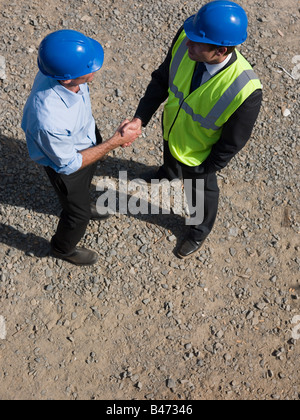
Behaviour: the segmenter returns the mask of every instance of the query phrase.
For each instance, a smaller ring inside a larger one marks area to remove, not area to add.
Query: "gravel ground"
[[[23,108],[37,70],[36,61],[38,45],[47,33],[64,28],[79,30],[101,42],[106,52],[105,64],[90,87],[95,117],[104,137],[108,138],[123,119],[132,116],[154,69],[159,65],[180,25],[202,5],[200,1],[152,0],[134,2],[130,0],[51,0],[43,3],[36,0],[11,1],[0,0],[0,90],[0,215],[0,399],[36,399],[81,400],[85,399],[194,400],[214,399],[223,400],[300,400],[299,370],[300,319],[299,192],[299,5],[297,0],[239,1],[248,13],[250,22],[249,39],[240,49],[254,66],[264,85],[263,106],[251,140],[243,151],[219,175],[221,196],[218,220],[203,249],[191,259],[182,262],[175,257],[174,251],[184,232],[184,218],[177,215],[132,215],[118,214],[107,221],[91,223],[82,244],[97,251],[101,255],[100,264],[87,268],[78,268],[48,256],[48,243],[56,227],[60,208],[52,189],[43,173],[28,157],[24,136],[20,126]],[[161,115],[160,109],[132,148],[114,151],[99,166],[94,185],[106,175],[116,181],[121,170],[127,171],[131,180],[142,172],[162,162]],[[96,201],[99,194],[94,187],[93,196]]]

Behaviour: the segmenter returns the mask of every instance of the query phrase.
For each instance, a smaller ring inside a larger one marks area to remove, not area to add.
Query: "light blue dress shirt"
[[[79,152],[96,145],[95,125],[95,121],[92,115],[91,105],[88,84],[80,85],[80,90],[77,94],[70,91],[64,87],[57,81],[45,76],[40,71],[36,76],[32,90],[24,108],[22,123],[22,128],[25,132],[29,154],[34,161],[41,165],[50,167],[59,173],[68,175],[77,171],[82,165],[82,156]]]

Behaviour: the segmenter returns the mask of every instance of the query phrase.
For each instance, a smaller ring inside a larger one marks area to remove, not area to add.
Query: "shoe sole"
[[[177,255],[179,258],[185,260],[183,259],[188,259],[189,258],[197,252],[198,250],[186,256],[184,256],[180,254],[177,252]]]
[[[55,255],[51,255],[52,257],[60,260],[65,261],[73,265],[78,266],[90,266],[96,264],[98,260],[98,258],[93,262],[89,262],[81,263],[75,262],[66,258],[59,257]]]
[[[76,265],[78,267],[87,267],[91,265],[94,265],[98,262],[98,258],[95,262],[85,263],[79,263],[69,260],[66,258],[53,257],[58,259],[60,260],[68,262],[69,264]]]

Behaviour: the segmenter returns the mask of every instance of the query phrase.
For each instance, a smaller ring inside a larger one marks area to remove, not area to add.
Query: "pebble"
[[[234,257],[236,254],[236,250],[233,248],[231,248],[229,249],[230,255]]]
[[[6,78],[6,62],[5,57],[0,55],[0,78],[1,80],[5,80]]]
[[[249,311],[247,314],[246,318],[247,320],[251,320],[254,316],[254,312],[253,311]]]
[[[291,115],[291,111],[290,110],[286,108],[286,109],[283,110],[282,113],[284,117],[287,117]]]
[[[0,339],[2,340],[6,340],[7,333],[6,326],[6,322],[4,317],[0,315]]]
[[[167,383],[166,383],[168,388],[173,389],[171,390],[175,390],[176,386],[176,382],[171,378],[169,378],[168,380],[167,378]]]

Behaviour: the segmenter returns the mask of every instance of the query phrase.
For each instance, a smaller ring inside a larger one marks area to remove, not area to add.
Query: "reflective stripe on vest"
[[[204,128],[209,130],[210,129],[216,131],[220,129],[220,127],[216,126],[216,123],[223,113],[235,98],[249,82],[251,80],[259,79],[253,70],[247,70],[243,71],[224,93],[209,113],[205,118],[202,115],[194,113],[193,109],[185,102],[184,92],[179,91],[178,87],[174,84],[174,80],[182,60],[188,48],[186,44],[187,38],[184,38],[173,59],[170,70],[169,86],[170,90],[180,102],[181,109],[183,109],[187,114],[191,116],[194,122],[198,122]]]

